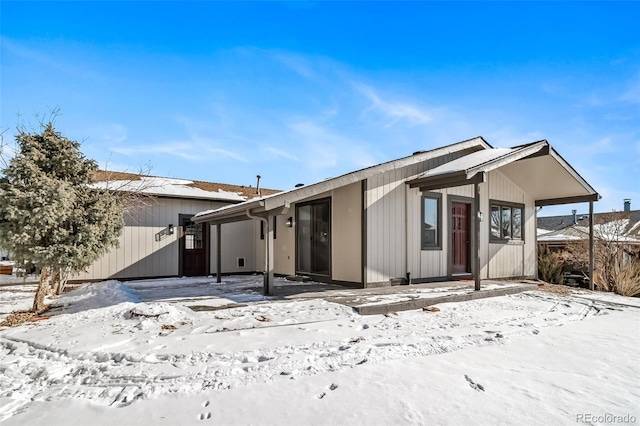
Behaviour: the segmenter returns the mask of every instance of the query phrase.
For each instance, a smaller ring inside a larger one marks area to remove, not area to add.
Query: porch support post
[[[265,269],[263,295],[268,296],[273,295],[274,273],[274,249],[273,228],[272,224],[275,216],[269,215],[265,222]]]
[[[221,284],[221,225],[219,222],[216,226],[216,248],[217,246],[216,253],[216,282]]]
[[[474,210],[475,214],[474,221],[475,224],[474,229],[474,239],[473,237],[474,245],[474,268],[475,291],[481,291],[480,269],[480,228],[481,224],[480,217],[480,190],[478,182],[474,182]]]
[[[594,275],[594,234],[593,230],[594,226],[593,216],[594,212],[593,201],[590,201],[589,204],[589,286],[590,290],[595,290]]]

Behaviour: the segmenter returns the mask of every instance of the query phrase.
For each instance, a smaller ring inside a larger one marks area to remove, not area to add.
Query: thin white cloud
[[[127,138],[127,130],[125,126],[118,124],[112,124],[108,125],[102,126],[93,133],[99,133],[102,140],[111,143],[119,143],[124,142]]]
[[[223,149],[219,148],[208,148],[208,151],[214,154],[216,154],[242,162],[249,162],[245,157],[241,155],[228,150]]]
[[[370,111],[374,111],[382,115],[390,118],[392,120],[384,127],[389,127],[401,120],[405,120],[415,125],[425,124],[433,121],[433,117],[426,111],[414,105],[407,103],[386,101],[370,87],[359,83],[353,83],[354,87],[372,103],[365,111],[365,114]]]
[[[287,159],[293,161],[300,161],[298,157],[287,151],[286,151],[272,147],[265,147],[267,148],[263,148],[263,150],[275,156]]]
[[[371,153],[372,149],[371,144],[363,143],[328,126],[307,119],[294,122],[289,126],[292,131],[291,138],[295,141],[299,141],[300,151],[303,156],[302,160],[313,170],[326,172],[327,170],[337,168],[336,170],[339,174],[353,170],[371,166],[377,162]]]
[[[21,58],[25,64],[34,64],[41,68],[49,68],[83,80],[102,80],[105,76],[93,69],[83,61],[79,60],[70,61],[68,57],[65,61],[58,55],[56,55],[55,50],[60,47],[54,44],[46,49],[42,48],[36,50],[9,38],[2,36],[0,42],[7,53]],[[82,45],[69,45],[67,42],[67,56],[72,49],[70,47],[78,48],[78,46],[82,47]]]
[[[640,82],[635,82],[626,92],[621,95],[619,99],[624,102],[636,104],[640,104]]]
[[[190,143],[170,143],[165,144],[145,145],[131,146],[111,147],[112,152],[128,156],[143,154],[152,154],[157,153],[176,156],[184,159],[193,160],[201,160],[202,156],[197,154],[197,149],[196,151]]]
[[[303,142],[302,151],[306,156],[306,163],[313,169],[326,169],[336,166],[338,162],[338,156],[336,148],[337,145],[347,145],[348,141],[340,135],[334,134],[327,129],[311,121],[299,121],[288,126],[294,132],[293,139]]]
[[[278,52],[272,58],[291,70],[295,72],[303,77],[311,79],[317,76],[310,61],[302,56],[290,53]]]

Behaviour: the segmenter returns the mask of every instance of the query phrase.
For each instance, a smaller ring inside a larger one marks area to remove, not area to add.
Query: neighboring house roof
[[[640,210],[625,212],[594,213],[594,238],[633,244],[640,244]],[[589,218],[587,214],[576,214],[574,224],[574,216],[570,215],[543,217],[537,217],[537,226],[538,230],[537,237],[539,243],[558,243],[588,239],[589,231]]]
[[[193,219],[198,222],[211,221],[221,222],[228,221],[247,220],[246,211],[253,209],[264,211],[269,211],[280,208],[288,208],[290,204],[305,199],[384,173],[388,171],[398,169],[423,162],[436,157],[467,149],[484,150],[493,148],[481,136],[428,151],[418,151],[412,155],[359,170],[309,185],[248,201],[235,205],[223,207],[219,209],[200,212]]]
[[[240,203],[259,196],[255,187],[232,185],[228,184],[152,176],[130,173],[99,170],[94,175],[94,187],[123,191],[141,192],[149,195],[174,198],[201,199],[206,200],[224,201],[232,203]],[[269,195],[280,192],[276,190],[260,188],[261,195]]]

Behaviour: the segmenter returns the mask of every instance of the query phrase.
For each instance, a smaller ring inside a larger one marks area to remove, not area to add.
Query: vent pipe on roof
[[[573,224],[576,225],[577,223],[577,210],[573,209],[572,211],[573,219]]]
[[[259,175],[257,175],[257,179],[256,194],[260,196],[261,195],[260,188],[260,182],[261,176]]]
[[[624,212],[630,212],[631,210],[631,199],[624,199]]]

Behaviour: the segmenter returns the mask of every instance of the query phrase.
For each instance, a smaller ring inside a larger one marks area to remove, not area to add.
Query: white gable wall
[[[489,192],[488,198],[483,198],[482,210],[485,218],[482,229],[486,236],[481,239],[485,246],[480,250],[488,254],[488,270],[484,270],[480,276],[484,277],[495,278],[525,276],[534,278],[536,271],[536,244],[535,237],[536,233],[535,206],[535,200],[523,191],[514,183],[497,169],[488,173],[487,182],[483,186],[488,186]],[[489,203],[489,199],[524,204],[523,221],[524,242],[518,241],[511,241],[507,243],[489,243]]]
[[[125,227],[119,239],[119,246],[113,248],[89,267],[86,271],[70,279],[77,280],[91,280],[169,276],[177,276],[179,272],[179,240],[181,233],[179,215],[191,215],[204,210],[222,207],[228,203],[212,201],[174,198],[157,198],[141,209],[125,217]],[[255,271],[255,253],[253,241],[253,225],[250,221],[234,224],[222,224],[222,245],[224,249],[222,255],[222,272]],[[216,273],[215,256],[215,225],[210,233],[211,255],[210,273]],[[161,233],[171,223],[174,227],[174,235],[163,235],[156,242],[156,234]],[[237,269],[237,257],[245,257],[245,268]]]
[[[376,179],[369,179],[367,195],[367,247],[367,281],[368,285],[388,282],[390,278],[402,278],[410,271],[412,279],[425,278],[443,278],[449,276],[450,242],[449,203],[452,196],[473,199],[473,185],[430,191],[444,194],[441,200],[442,216],[442,250],[421,250],[420,232],[421,212],[421,193],[418,188],[410,188],[404,183],[402,170],[387,173]],[[480,229],[480,248],[481,278],[504,278],[520,276],[535,277],[535,201],[497,169],[487,174],[487,182],[480,185],[481,210],[484,217]],[[524,242],[489,243],[489,199],[522,204],[525,206],[523,213]]]
[[[422,255],[420,248],[420,233],[409,228],[410,236],[407,232],[407,223],[418,226],[420,221],[420,201],[413,197],[419,190],[408,188],[405,182],[426,171],[465,155],[472,151],[465,150],[438,157],[425,162],[394,170],[367,179],[366,202],[367,238],[366,279],[367,285],[388,283],[391,278],[404,278],[407,271],[411,272],[413,277],[420,277],[421,273]],[[424,253],[425,268],[431,268],[435,271],[440,271],[443,264],[440,255]]]

